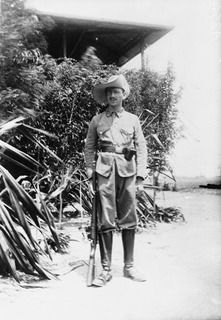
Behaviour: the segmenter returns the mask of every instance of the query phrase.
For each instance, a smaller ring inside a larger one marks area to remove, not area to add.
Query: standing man
[[[141,191],[144,185],[142,185],[146,172],[147,152],[146,143],[138,117],[135,115],[126,111],[123,106],[123,101],[129,96],[130,88],[123,74],[110,77],[108,81],[95,86],[93,92],[94,99],[99,103],[104,103],[108,105],[105,111],[94,116],[89,126],[86,142],[85,155],[87,174],[90,181],[90,192],[93,193],[92,176],[94,169],[97,175],[97,185],[100,203],[100,209],[98,212],[98,235],[102,268],[102,273],[94,280],[93,285],[101,287],[111,280],[112,276],[111,271],[112,244],[113,238],[113,232],[116,228],[122,230],[122,238],[124,254],[124,276],[135,281],[145,281],[144,277],[142,277],[134,267],[134,245],[135,233],[137,225],[136,204],[136,188]]]

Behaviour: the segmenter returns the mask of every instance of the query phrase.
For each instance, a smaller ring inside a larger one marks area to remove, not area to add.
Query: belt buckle
[[[113,147],[115,148],[115,153],[121,154],[122,152],[122,147],[117,146]]]

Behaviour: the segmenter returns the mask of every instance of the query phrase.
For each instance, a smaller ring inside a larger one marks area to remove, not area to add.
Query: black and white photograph
[[[73,320],[221,320],[221,42],[221,0],[0,0],[0,317],[4,320]]]

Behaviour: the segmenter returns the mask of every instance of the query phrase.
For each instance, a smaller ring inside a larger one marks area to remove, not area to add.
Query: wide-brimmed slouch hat
[[[125,98],[129,96],[130,90],[129,85],[127,81],[123,75],[121,74],[119,75],[114,75],[109,78],[106,83],[99,84],[94,87],[93,92],[94,99],[99,103],[107,103],[106,92],[105,90],[108,88],[114,87],[123,89],[125,94]]]

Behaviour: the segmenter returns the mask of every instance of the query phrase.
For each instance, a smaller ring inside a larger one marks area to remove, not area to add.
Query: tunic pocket
[[[96,167],[96,172],[101,175],[105,177],[109,177],[110,173],[111,173],[114,159],[113,156],[101,153],[100,153],[97,160]]]
[[[110,129],[110,125],[106,123],[99,123],[97,127],[97,133],[100,138],[104,137]]]
[[[132,176],[136,174],[136,162],[134,158],[133,158],[129,161],[128,161],[123,157],[125,156],[118,155],[116,158],[117,171],[118,171],[119,176],[124,177],[128,177]]]
[[[133,131],[129,129],[130,130],[126,129],[128,130],[122,129],[120,129],[120,132],[123,139],[125,145],[130,145],[133,139]]]

